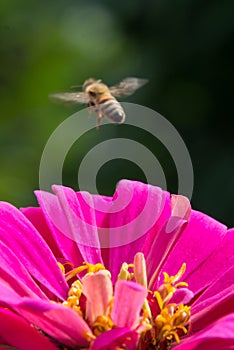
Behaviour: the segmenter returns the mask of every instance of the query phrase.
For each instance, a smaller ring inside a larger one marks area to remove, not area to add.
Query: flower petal
[[[92,196],[87,193],[82,193],[82,197],[90,204],[89,210],[83,208],[80,201],[78,201],[76,193],[72,189],[62,186],[53,186],[53,190],[57,196],[41,191],[36,191],[37,198],[41,207],[48,225],[53,235],[56,240],[60,250],[65,258],[77,266],[81,265],[83,261],[87,261],[90,263],[102,263],[101,252],[100,254],[98,234],[96,226],[94,211],[92,208]]]
[[[65,298],[68,288],[65,280],[50,249],[34,227],[20,211],[10,204],[4,202],[0,202],[0,240],[12,250],[16,255],[20,256],[21,261],[32,276],[56,295],[60,298]]]
[[[233,306],[234,304],[234,291],[233,282],[234,270],[234,266],[224,273],[225,274],[212,284],[207,289],[195,302],[192,306],[192,330],[199,330],[206,325],[223,316],[229,313],[234,310]]]
[[[138,334],[134,331],[127,328],[116,328],[102,334],[95,339],[94,342],[91,347],[90,350],[110,350],[123,349],[134,350],[137,348]]]
[[[194,293],[192,291],[187,288],[178,288],[173,295],[172,300],[171,298],[170,303],[183,304],[187,304],[191,301],[194,296]]]
[[[209,349],[216,350],[228,350],[234,349],[234,312],[216,321],[200,332],[191,336],[186,338],[181,344],[176,347],[177,350],[205,350]]]
[[[147,290],[140,285],[134,282],[122,280],[117,280],[115,287],[114,299],[114,303],[111,315],[114,323],[116,326],[121,327],[133,328],[139,322],[140,312],[142,308],[144,301],[147,296]]]
[[[157,235],[160,226],[170,214],[170,201],[169,194],[157,187],[148,185],[134,181],[123,180],[119,182],[111,203],[107,202],[106,206],[109,206],[109,214],[107,213],[104,223],[108,225],[109,229],[103,227],[99,229],[100,238],[102,242],[102,247],[107,247],[109,252],[108,261],[106,263],[112,274],[113,282],[117,277],[123,262],[132,263],[135,255],[141,249],[146,256],[153,241]]]
[[[86,322],[74,311],[70,308],[56,303],[47,302],[39,300],[35,300],[28,298],[23,298],[22,301],[13,306],[16,311],[17,311],[27,320],[38,327],[53,338],[65,345],[73,347],[79,346],[84,347],[88,345],[88,342],[85,337],[85,333],[92,333]]]
[[[167,260],[175,246],[177,242],[181,236],[187,224],[191,209],[189,200],[186,197],[177,195],[172,198],[172,215],[162,226],[157,236],[152,244],[151,248],[147,257],[147,265],[148,271],[150,278],[149,284],[149,288],[156,289],[157,284],[161,280],[158,278],[163,265]],[[157,254],[154,253],[157,252]]]
[[[35,298],[39,297],[43,299],[47,299],[33,279],[24,266],[15,254],[5,245],[0,241],[0,283],[4,283],[6,285],[10,286],[15,292],[21,296],[30,296]]]
[[[40,333],[23,319],[17,315],[8,310],[4,309],[0,309],[0,321],[1,325],[0,330],[1,345],[7,345],[15,347],[22,350],[45,350],[43,349],[51,350],[55,350],[58,348],[50,342],[49,339]]]
[[[46,242],[52,251],[55,257],[58,258],[62,257],[62,253],[61,253],[53,236],[48,226],[44,216],[41,208],[39,207],[29,207],[27,208],[20,208],[21,212],[26,216],[38,231]]]
[[[201,291],[208,287],[217,280],[232,266],[234,266],[234,228],[226,232],[221,238],[220,242],[214,250],[208,257],[208,258],[201,263],[191,274],[186,277],[186,282],[188,282],[190,289],[197,293],[201,293]],[[223,288],[220,284],[220,290]]]
[[[99,271],[98,273],[86,275],[82,280],[83,284],[82,290],[87,299],[86,306],[87,309],[86,316],[91,323],[91,324],[95,321],[98,316],[106,315],[111,300],[113,295],[113,290],[112,283],[109,276],[107,276],[106,271]]]
[[[83,263],[83,259],[75,241],[66,236],[63,232],[63,226],[65,231],[65,228],[63,223],[64,221],[66,226],[66,220],[62,211],[59,204],[58,198],[53,194],[48,192],[40,191],[34,191],[46,222],[53,237],[61,253],[65,260],[70,262],[74,264],[75,266],[79,266]],[[61,227],[61,230],[58,229]]]
[[[223,236],[226,232],[226,226],[220,223],[214,219],[198,211],[192,211],[189,222],[180,238],[171,252],[162,268],[162,271],[166,271],[169,275],[175,275],[185,261],[186,265],[186,271],[183,277],[183,279],[187,281],[187,276],[193,273],[197,275],[197,269],[210,255],[219,244]],[[195,284],[192,289],[194,293],[196,289],[200,289],[201,283],[198,277]]]
[[[189,220],[189,219],[191,215],[191,206],[189,201],[188,198],[181,195],[171,195],[171,196],[172,216],[176,216],[182,218],[186,219],[184,220]]]

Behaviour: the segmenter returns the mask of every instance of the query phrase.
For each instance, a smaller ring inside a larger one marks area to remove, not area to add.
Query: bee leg
[[[94,103],[93,102],[89,102],[87,105],[88,112],[89,116],[90,118],[90,116],[93,111],[94,107]]]
[[[102,121],[103,117],[103,116],[100,112],[98,115],[96,126],[96,130],[99,130],[100,129],[100,125]]]

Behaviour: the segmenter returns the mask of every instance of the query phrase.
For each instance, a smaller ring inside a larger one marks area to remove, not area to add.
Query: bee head
[[[108,91],[108,89],[106,85],[100,82],[102,81],[99,80],[89,79],[83,84],[83,88],[86,93],[92,98],[95,98],[102,95],[103,94]]]
[[[100,81],[101,80],[92,79],[94,78],[90,78],[86,80],[85,81],[82,86],[83,91],[87,91],[85,90],[91,85],[95,83]]]

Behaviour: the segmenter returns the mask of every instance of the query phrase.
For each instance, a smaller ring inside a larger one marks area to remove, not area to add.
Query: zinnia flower
[[[97,350],[112,349],[164,349],[175,348],[179,350],[190,349],[234,349],[234,229],[230,229],[205,214],[191,209],[189,201],[184,196],[172,195],[156,187],[136,182],[124,180],[119,183],[113,198],[78,192],[64,186],[53,186],[54,194],[41,191],[36,192],[40,207],[19,210],[5,202],[0,202],[0,348],[15,348],[24,350],[87,349]]]

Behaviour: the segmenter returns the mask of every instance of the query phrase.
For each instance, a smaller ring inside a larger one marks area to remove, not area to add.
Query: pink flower
[[[165,349],[172,346],[179,350],[190,349],[234,349],[234,229],[229,230],[222,224],[202,213],[191,210],[189,201],[183,196],[172,196],[159,188],[132,181],[123,180],[119,184],[113,198],[94,195],[84,192],[75,193],[72,189],[61,186],[53,186],[54,194],[41,191],[36,192],[40,207],[18,210],[8,203],[0,202],[0,209],[0,348],[8,346],[24,349],[90,349],[94,350],[115,349]]]

